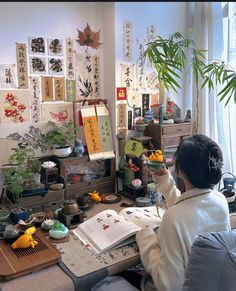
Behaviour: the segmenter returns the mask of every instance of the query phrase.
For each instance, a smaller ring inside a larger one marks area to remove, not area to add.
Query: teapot
[[[69,200],[65,200],[64,204],[61,206],[62,210],[63,213],[67,215],[74,215],[78,213],[79,211],[79,207],[76,201],[77,200],[71,199],[67,199]]]

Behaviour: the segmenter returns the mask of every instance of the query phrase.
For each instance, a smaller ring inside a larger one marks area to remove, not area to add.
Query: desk
[[[0,282],[0,285],[3,291],[37,291],[41,290],[48,291],[72,291],[76,290],[83,291],[89,291],[94,284],[108,275],[113,275],[132,266],[137,265],[140,261],[139,254],[135,243],[129,246],[122,247],[119,249],[110,251],[103,254],[96,254],[89,250],[82,244],[77,237],[70,235],[69,241],[64,243],[58,244],[55,246],[62,252],[62,261],[58,264],[46,268],[40,271],[36,272],[5,282]],[[101,211],[108,208],[116,210],[120,210],[120,203],[125,202],[126,203],[130,203],[129,199],[122,197],[121,202],[113,204],[98,204],[86,212],[88,213],[88,218]],[[74,271],[77,275],[73,275],[72,271]]]

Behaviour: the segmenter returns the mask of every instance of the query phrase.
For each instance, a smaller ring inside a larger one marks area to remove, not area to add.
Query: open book
[[[72,232],[80,238],[84,243],[88,243],[90,245],[99,252],[105,251],[123,245],[130,243],[135,241],[135,234],[140,230],[148,226],[154,229],[160,225],[161,219],[164,213],[163,209],[159,208],[160,218],[158,215],[156,206],[152,206],[148,207],[131,207],[123,209],[118,213],[115,211],[110,209],[102,211],[86,221],[82,223],[75,229]]]

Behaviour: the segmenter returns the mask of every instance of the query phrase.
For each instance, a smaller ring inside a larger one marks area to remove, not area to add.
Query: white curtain
[[[223,151],[224,157],[224,170],[236,174],[236,105],[233,100],[233,98],[227,107],[224,106],[224,101],[220,103],[217,94],[221,87],[217,87],[215,91],[209,94],[207,86],[206,88],[200,90],[199,107],[199,122],[198,133],[202,133],[207,135],[216,141],[220,146]],[[188,2],[187,21],[187,26],[192,30],[197,49],[203,49],[207,50],[207,59],[211,61],[216,60],[224,60],[228,61],[227,56],[228,46],[227,48],[229,34],[228,35],[223,18],[223,12],[221,2]],[[185,96],[191,97],[185,100],[187,107],[192,106],[193,120],[196,120],[197,111],[196,104],[196,90],[191,78],[190,79],[190,83],[188,80],[185,85]]]

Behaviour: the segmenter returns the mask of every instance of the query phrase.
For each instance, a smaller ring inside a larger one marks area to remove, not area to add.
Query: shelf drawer
[[[181,124],[177,125],[176,124],[172,126],[171,125],[165,126],[162,127],[162,135],[176,136],[180,135],[178,136],[186,135],[190,135],[192,131],[192,124],[187,124],[179,123]]]
[[[175,136],[173,137],[163,137],[163,147],[175,146],[179,146],[177,145],[179,144],[181,140],[181,136]]]

